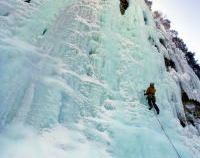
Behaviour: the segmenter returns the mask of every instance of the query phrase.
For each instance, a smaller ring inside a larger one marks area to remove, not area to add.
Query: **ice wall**
[[[0,158],[20,158],[24,157],[37,158],[53,158],[57,157],[84,158],[178,158],[177,154],[162,131],[153,111],[149,111],[143,92],[151,81],[155,83],[157,91],[157,103],[161,111],[159,118],[171,140],[180,154],[182,158],[199,157],[200,148],[196,128],[192,132],[187,128],[183,129],[177,118],[177,111],[184,116],[181,95],[180,82],[190,95],[198,100],[200,86],[199,81],[191,70],[178,50],[173,51],[173,45],[168,42],[169,48],[164,48],[159,42],[159,38],[168,38],[165,33],[157,29],[149,11],[143,0],[129,0],[129,5],[123,17],[120,12],[118,0],[32,0],[30,4],[21,1],[3,0],[0,3],[0,88]],[[164,56],[176,59],[176,63],[181,67],[183,71],[174,72],[174,69],[167,73],[164,62]]]

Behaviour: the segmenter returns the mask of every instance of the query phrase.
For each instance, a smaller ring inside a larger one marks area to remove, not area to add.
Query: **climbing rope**
[[[157,120],[162,130],[169,142],[172,146],[174,150],[178,156],[180,158],[182,158],[178,151],[174,145],[170,138],[166,132],[164,128],[156,114],[154,113]]]

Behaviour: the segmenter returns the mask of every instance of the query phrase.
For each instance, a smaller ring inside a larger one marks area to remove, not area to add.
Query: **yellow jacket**
[[[156,89],[153,87],[148,87],[146,91],[146,95],[153,94],[151,95],[155,95]]]

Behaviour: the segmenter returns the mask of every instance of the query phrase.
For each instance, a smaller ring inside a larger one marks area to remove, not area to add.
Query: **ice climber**
[[[160,111],[157,105],[156,106],[156,101],[155,94],[156,90],[154,86],[154,83],[150,83],[150,85],[147,89],[145,94],[143,95],[147,95],[147,98],[149,106],[149,110],[150,110],[154,107],[158,115]]]

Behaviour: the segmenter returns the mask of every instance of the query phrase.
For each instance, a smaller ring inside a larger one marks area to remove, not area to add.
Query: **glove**
[[[144,91],[144,96],[147,95],[145,89]]]

